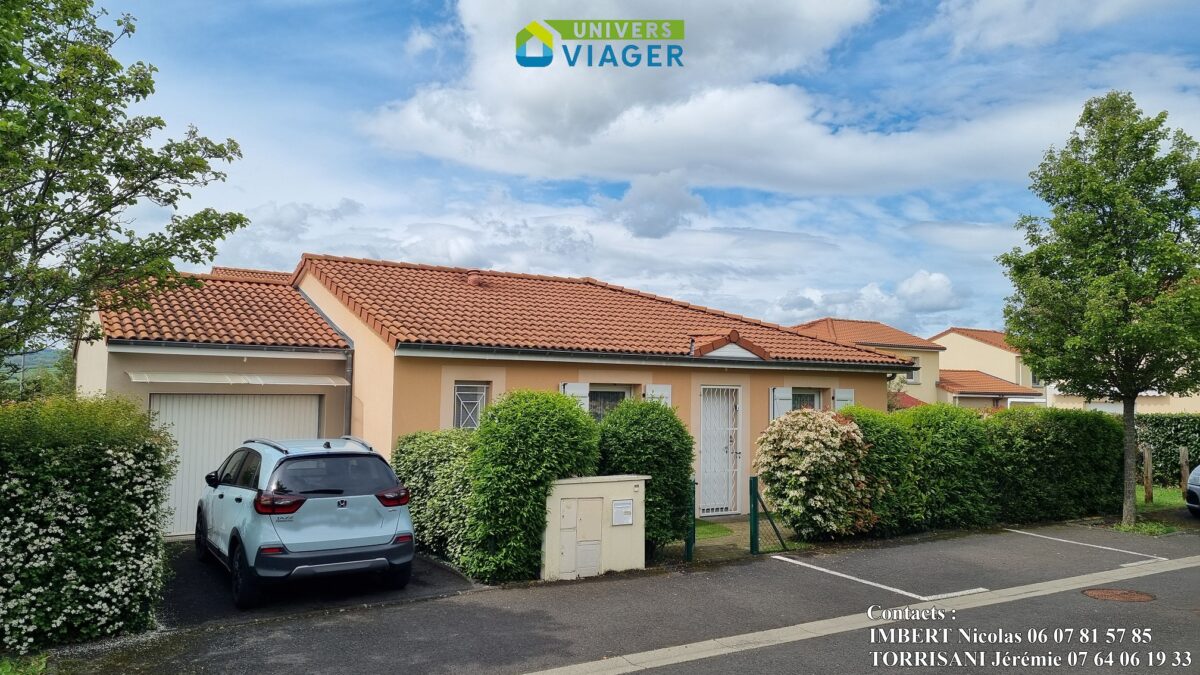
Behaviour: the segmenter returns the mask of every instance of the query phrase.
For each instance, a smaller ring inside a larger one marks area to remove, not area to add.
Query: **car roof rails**
[[[244,441],[243,443],[257,443],[271,447],[279,451],[283,454],[287,455],[289,452],[287,448],[275,441],[263,438],[251,438]]]
[[[351,441],[357,443],[367,449],[368,451],[375,452],[375,449],[368,443],[364,440],[358,437],[350,435],[344,435],[340,437],[342,440],[346,440]]]

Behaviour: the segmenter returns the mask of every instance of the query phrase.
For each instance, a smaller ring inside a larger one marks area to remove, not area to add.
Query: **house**
[[[76,358],[78,391],[81,395],[110,394],[136,399],[169,425],[180,447],[180,462],[169,501],[175,513],[171,533],[188,533],[194,526],[195,509],[205,474],[215,469],[226,454],[248,437],[309,437],[349,433],[344,421],[349,403],[349,369],[352,353],[349,342],[287,281],[239,273],[227,275],[193,275],[205,285],[199,288],[184,287],[160,294],[144,309],[101,313],[93,317],[103,330],[104,340],[79,344]]]
[[[943,368],[937,383],[939,402],[950,403],[962,407],[989,409],[1010,407],[1014,405],[1029,405],[1045,400],[1041,396],[1042,392],[1019,385],[979,370],[967,369],[949,369]]]
[[[781,326],[585,278],[555,277],[306,254],[286,281],[245,270],[199,276],[204,286],[166,291],[146,309],[98,314],[105,338],[78,349],[78,385],[83,393],[115,393],[136,397],[173,428],[183,459],[173,498],[177,513],[173,532],[190,531],[195,505],[188,492],[235,445],[250,436],[357,435],[386,454],[399,436],[413,431],[478,426],[483,407],[510,389],[565,391],[597,418],[625,397],[657,398],[674,405],[696,439],[697,511],[702,514],[745,513],[750,506],[744,485],[751,469],[754,440],[772,418],[796,407],[836,408],[855,403],[884,410],[888,375],[914,370],[908,359],[799,333]]]
[[[943,387],[942,400],[957,399],[966,405],[969,398],[971,407],[1008,407],[1012,405],[1047,405],[1045,384],[1025,365],[1019,351],[1008,343],[1004,332],[990,329],[951,327],[928,339],[945,347],[941,360],[943,379],[947,370],[964,372],[953,373],[947,381],[949,389]]]
[[[901,375],[902,385],[901,407],[912,407],[921,403],[933,403],[939,400],[936,387],[940,368],[940,354],[946,347],[877,321],[825,317],[794,326],[794,330],[811,336],[872,349],[911,361],[917,368]]]

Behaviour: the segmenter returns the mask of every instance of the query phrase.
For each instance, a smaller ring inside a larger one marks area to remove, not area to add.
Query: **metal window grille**
[[[454,427],[473,429],[478,427],[483,409],[486,405],[488,396],[489,383],[463,383],[455,383],[454,390]]]

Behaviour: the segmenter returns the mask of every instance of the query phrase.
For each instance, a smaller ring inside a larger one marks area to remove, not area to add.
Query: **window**
[[[238,472],[236,479],[233,484],[239,487],[257,490],[261,463],[261,456],[257,451],[249,450],[246,455]]]
[[[1031,385],[1035,387],[1039,387],[1043,385],[1040,377],[1035,373],[1031,373]]]
[[[598,421],[602,420],[605,415],[622,401],[631,395],[631,390],[630,386],[614,385],[590,385],[588,395],[588,412]]]
[[[236,452],[227,459],[218,472],[219,480],[219,484],[233,484],[245,456],[248,451],[242,448]]]
[[[789,387],[772,388],[771,415],[772,420],[792,410],[801,409],[811,409],[820,410],[822,406],[821,390]]]
[[[471,429],[478,428],[481,417],[482,409],[486,406],[490,387],[490,383],[484,382],[456,382],[454,386],[454,427]]]
[[[277,492],[298,494],[355,496],[368,495],[396,486],[398,481],[388,464],[379,455],[340,455],[308,458],[286,459],[279,465],[271,479],[271,489]]]
[[[910,384],[920,384],[920,357],[910,357],[913,362],[918,368],[917,370],[907,373],[905,377],[905,383]]]

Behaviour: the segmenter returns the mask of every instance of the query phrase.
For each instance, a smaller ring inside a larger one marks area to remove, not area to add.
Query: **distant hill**
[[[52,366],[61,356],[65,350],[61,349],[46,349],[35,353],[24,356],[24,366],[27,371],[33,371],[38,370]],[[20,368],[22,361],[21,357],[11,357],[5,360],[19,368]]]

